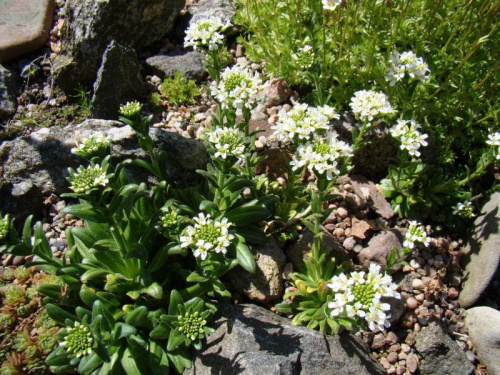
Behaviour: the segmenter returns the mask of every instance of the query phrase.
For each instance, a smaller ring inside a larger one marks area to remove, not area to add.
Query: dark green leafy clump
[[[200,89],[196,85],[196,81],[188,79],[184,77],[181,72],[176,72],[174,77],[166,78],[163,82],[160,87],[160,92],[164,97],[168,103],[172,105],[191,104],[191,105],[196,103],[196,99],[200,96]]]

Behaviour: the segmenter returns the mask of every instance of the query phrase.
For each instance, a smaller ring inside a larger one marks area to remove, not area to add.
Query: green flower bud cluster
[[[74,354],[77,358],[91,354],[92,350],[93,341],[94,341],[92,334],[87,326],[83,325],[78,322],[75,322],[74,327],[67,328],[67,333],[64,341],[60,343],[60,346],[65,347],[68,353]]]
[[[356,283],[352,288],[352,293],[355,297],[355,301],[360,302],[364,308],[369,308],[373,303],[373,299],[375,296],[377,291],[376,291],[374,283],[368,282],[363,283],[365,284]]]
[[[128,117],[133,117],[137,115],[141,112],[142,108],[142,106],[138,101],[134,101],[132,102],[128,102],[124,105],[120,106],[120,112],[123,116]]]
[[[100,186],[105,186],[109,182],[104,171],[98,164],[94,166],[90,166],[86,169],[79,169],[77,173],[73,177],[70,188],[77,193],[85,193],[91,190]]]
[[[7,215],[2,218],[1,216],[0,219],[0,240],[6,238],[9,232],[10,223],[9,216],[10,215]]]
[[[82,156],[86,158],[90,158],[93,156],[97,155],[102,151],[106,150],[110,144],[110,139],[105,136],[104,134],[100,133],[95,133],[88,138],[77,144],[77,146],[71,150],[71,152]]]
[[[308,45],[305,45],[305,46],[301,48],[298,52],[298,53],[292,55],[293,59],[302,70],[307,70],[311,68],[313,66],[314,62],[315,55],[312,46]]]
[[[187,313],[183,316],[178,316],[179,325],[180,325],[179,331],[185,336],[192,341],[194,341],[197,339],[203,339],[205,331],[204,330],[204,326],[206,325],[206,321],[200,317],[198,311],[193,313]]]
[[[164,228],[169,232],[171,232],[178,228],[178,224],[179,220],[178,216],[180,216],[175,212],[167,212],[161,219],[163,228]]]

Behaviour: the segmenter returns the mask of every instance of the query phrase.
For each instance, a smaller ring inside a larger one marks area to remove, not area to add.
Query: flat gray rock
[[[474,348],[480,361],[486,365],[489,374],[494,375],[500,375],[500,311],[484,306],[469,308],[466,312],[466,318],[465,322],[468,330],[469,337],[474,346]]]
[[[400,249],[402,248],[403,237],[400,231],[396,229],[392,229],[387,231],[384,231],[371,238],[366,247],[362,249],[358,256],[359,259],[364,266],[367,267],[373,262],[382,265],[387,265],[387,258],[393,247]]]
[[[439,324],[432,322],[429,326],[423,327],[421,331],[417,333],[415,337],[416,341],[415,347],[423,358],[420,364],[420,375],[470,375],[474,373],[475,368],[469,360],[466,355],[458,346],[443,330]]]
[[[106,49],[104,53],[102,63],[97,75],[97,79],[94,85],[94,93],[91,104],[91,114],[93,118],[106,119],[118,119],[120,105],[146,95],[147,91],[144,85],[140,72],[140,67],[136,53],[133,49],[122,46],[113,40]]]
[[[328,336],[321,333],[304,327],[292,326],[289,320],[279,316],[266,309],[253,305],[220,305],[215,322],[210,325],[217,330],[208,337],[201,352],[196,353],[193,368],[183,373],[187,375],[208,375],[215,374],[234,375],[238,374],[257,375],[320,375],[335,374],[352,375],[385,374],[384,370],[370,355],[370,351],[362,340],[347,332],[334,336]]]
[[[162,78],[173,77],[177,71],[181,72],[185,78],[191,79],[199,82],[207,77],[208,73],[203,63],[205,59],[204,54],[194,51],[185,51],[173,54],[153,56],[147,59],[146,62],[147,67],[155,74]]]
[[[489,285],[497,270],[500,260],[500,214],[499,210],[500,198],[500,192],[496,192],[491,195],[488,201],[483,207],[480,214],[475,220],[465,247],[462,251],[465,253],[464,262],[465,266],[464,271],[464,280],[459,297],[459,302],[462,307],[468,307],[474,304]]]
[[[49,33],[52,23],[52,19],[55,8],[55,0],[1,0],[0,5],[0,63],[11,61],[20,56],[37,50],[42,47],[49,37]]]

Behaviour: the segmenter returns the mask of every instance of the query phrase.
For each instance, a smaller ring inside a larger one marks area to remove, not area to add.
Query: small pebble
[[[387,371],[387,374],[395,374],[396,372],[396,367],[392,365],[391,365]]]
[[[355,247],[357,243],[355,239],[352,237],[348,237],[343,241],[342,245],[346,250],[350,251],[354,250],[354,246]],[[332,225],[334,224],[329,224]]]
[[[375,350],[384,347],[386,342],[385,339],[385,337],[383,333],[379,333],[374,336],[371,346],[371,348]]]
[[[406,300],[406,307],[409,309],[413,310],[417,308],[419,304],[417,300],[415,298],[411,297]]]
[[[340,207],[336,210],[336,214],[342,219],[343,219],[347,218],[348,214],[348,212],[345,208],[341,207]]]
[[[379,360],[380,364],[387,370],[391,367],[391,365],[387,359],[386,357],[381,357]]]
[[[419,362],[418,358],[415,353],[410,353],[407,358],[406,361],[406,366],[407,368],[410,373],[415,373],[418,369]]]
[[[397,336],[394,332],[390,331],[387,334],[387,336],[385,338],[386,343],[389,345],[393,345],[397,344],[399,340]]]
[[[393,352],[391,352],[387,355],[387,359],[389,363],[394,364],[398,361],[398,357],[397,353]]]
[[[424,290],[425,288],[424,282],[420,279],[413,279],[412,282],[412,288],[415,290]]]
[[[457,299],[459,295],[459,291],[454,287],[448,289],[447,294],[450,299]]]
[[[402,375],[406,373],[406,367],[402,365],[398,365],[400,366],[396,366],[396,375]]]

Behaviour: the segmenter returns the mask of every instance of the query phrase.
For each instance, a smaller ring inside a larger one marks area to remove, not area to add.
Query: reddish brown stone
[[[36,50],[42,47],[48,38],[55,6],[55,0],[2,0],[0,4],[0,63],[8,62],[22,55]]]

